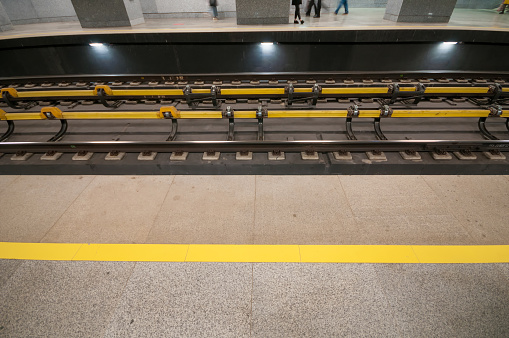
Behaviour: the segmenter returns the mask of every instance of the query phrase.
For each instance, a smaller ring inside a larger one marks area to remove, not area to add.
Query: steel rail
[[[167,142],[109,141],[79,142],[0,142],[0,152],[7,153],[14,153],[20,151],[39,153],[54,151],[69,153],[81,151],[100,152],[109,152],[113,150],[131,152],[155,151],[160,152],[203,152],[210,151],[233,152],[242,151],[265,152],[278,151],[293,152],[312,151],[323,152],[344,151],[359,152],[376,150],[383,151],[403,151],[407,150],[424,151],[433,151],[437,149],[452,151],[468,150],[473,151],[487,151],[492,150],[509,151],[509,140],[482,140],[478,141],[456,140],[349,140],[332,141],[317,140],[313,141],[183,141]]]

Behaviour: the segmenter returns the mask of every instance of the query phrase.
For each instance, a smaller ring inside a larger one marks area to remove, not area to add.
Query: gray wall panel
[[[13,29],[11,22],[2,4],[0,2],[0,31],[5,31]]]

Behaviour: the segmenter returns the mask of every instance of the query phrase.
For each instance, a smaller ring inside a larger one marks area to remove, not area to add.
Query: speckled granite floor
[[[0,241],[15,242],[210,244],[343,244],[461,245],[509,244],[509,176],[0,176]]]
[[[5,337],[204,337],[313,337],[321,336],[448,337],[508,337],[509,331],[509,264],[412,265],[408,264],[306,264],[172,263],[143,263],[16,261],[0,260],[0,336]]]

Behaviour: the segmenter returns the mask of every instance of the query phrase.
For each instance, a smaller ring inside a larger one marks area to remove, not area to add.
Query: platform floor
[[[330,176],[0,176],[0,241],[10,242],[86,243],[237,244],[355,244],[378,245],[396,244],[407,245],[484,245],[509,244],[509,176]]]
[[[225,337],[409,336],[506,337],[509,331],[509,264],[413,264],[259,263],[117,262],[14,260],[0,260],[0,337],[46,336],[84,337],[155,336],[182,337],[218,336]],[[509,244],[509,176],[0,176],[0,242],[236,244],[329,244],[480,245]]]
[[[509,14],[500,15],[494,10],[455,9],[449,23],[445,24],[415,23],[399,23],[383,19],[385,8],[352,8],[349,15],[336,15],[332,12],[324,11],[320,18],[304,17],[305,23],[301,25],[290,24],[286,25],[237,25],[236,18],[229,18],[213,21],[209,18],[186,18],[146,19],[145,23],[130,27],[103,28],[97,29],[82,29],[78,21],[19,25],[15,25],[13,30],[0,33],[0,39],[53,35],[62,35],[120,33],[191,32],[212,31],[216,32],[247,31],[277,31],[310,30],[393,29],[406,29],[410,28],[431,29],[468,29],[498,31],[504,31],[509,30]],[[293,23],[293,12],[288,21]]]

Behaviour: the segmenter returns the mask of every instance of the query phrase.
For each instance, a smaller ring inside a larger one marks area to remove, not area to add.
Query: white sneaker
[[[216,17],[214,17],[213,20],[216,21],[219,19]]]

